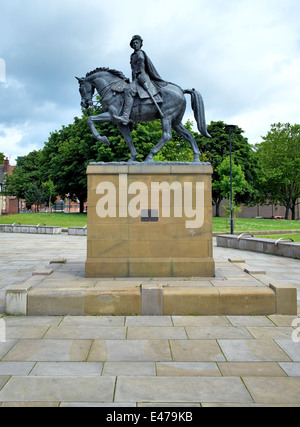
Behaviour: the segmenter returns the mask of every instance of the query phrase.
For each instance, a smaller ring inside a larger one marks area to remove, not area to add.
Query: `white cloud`
[[[271,124],[279,121],[295,123],[299,120],[300,68],[300,29],[299,25],[300,5],[299,0],[198,0],[152,0],[148,3],[137,0],[116,0],[112,3],[95,0],[71,0],[44,2],[37,0],[15,0],[1,5],[0,28],[0,38],[6,41],[1,54],[6,64],[6,84],[0,83],[0,130],[5,129],[7,136],[0,138],[0,152],[25,154],[31,150],[41,148],[51,132],[73,121],[73,116],[81,114],[79,93],[75,75],[81,76],[100,65],[118,69],[131,76],[129,61],[131,50],[128,43],[134,34],[140,34],[144,40],[144,48],[163,78],[178,84],[185,89],[194,87],[202,93],[205,102],[207,122],[220,120],[236,123],[245,130],[245,136],[254,144],[270,129]],[[190,118],[190,107],[184,119]]]
[[[18,156],[25,155],[29,153],[33,147],[26,147],[22,150],[19,144],[22,140],[24,136],[24,132],[17,128],[6,128],[0,125],[0,152],[3,152],[10,160],[10,162],[13,166]]]

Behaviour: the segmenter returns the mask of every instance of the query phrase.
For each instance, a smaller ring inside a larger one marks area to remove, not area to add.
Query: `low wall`
[[[87,227],[70,227],[68,230],[68,234],[70,235],[83,236],[87,236]]]
[[[262,253],[269,254],[291,258],[300,259],[300,243],[288,241],[254,237],[249,236],[241,234],[240,236],[236,235],[218,235],[216,239],[217,239],[217,246],[221,247],[225,247],[235,249],[252,251]]]
[[[60,234],[63,228],[55,226],[33,225],[8,224],[0,224],[0,232],[11,233],[17,233],[38,234]]]
[[[0,232],[7,233],[17,233],[40,234],[59,234],[63,232],[63,231],[67,231],[69,235],[82,236],[87,236],[87,227],[76,227],[64,228],[56,226],[32,225],[8,224],[0,224]]]

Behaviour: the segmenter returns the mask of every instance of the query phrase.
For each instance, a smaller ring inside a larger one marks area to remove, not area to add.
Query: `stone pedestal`
[[[215,275],[215,267],[212,250],[212,212],[211,179],[212,169],[209,164],[161,163],[152,165],[116,163],[90,164],[87,169],[88,181],[88,211],[87,244],[86,277],[211,277]]]

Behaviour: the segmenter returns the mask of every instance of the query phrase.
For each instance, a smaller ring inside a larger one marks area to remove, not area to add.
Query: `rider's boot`
[[[130,116],[134,101],[133,97],[130,95],[129,95],[125,97],[125,101],[124,108],[122,116],[118,116],[114,115],[114,119],[119,123],[120,123],[125,126],[129,124],[130,120]]]

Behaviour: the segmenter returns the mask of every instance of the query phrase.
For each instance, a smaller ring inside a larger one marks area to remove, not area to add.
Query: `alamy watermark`
[[[293,320],[292,325],[295,329],[292,334],[292,341],[295,343],[300,343],[300,318],[297,318]]]
[[[0,58],[0,83],[5,83],[6,81],[6,63],[4,59]]]
[[[188,182],[181,183],[175,180],[173,183],[163,182],[152,182],[148,186],[145,182],[136,181],[128,185],[128,178],[127,174],[120,174],[118,186],[119,190],[117,191],[116,186],[112,181],[101,182],[97,187],[96,194],[101,196],[97,203],[96,208],[97,215],[101,218],[127,218],[128,216],[132,218],[138,218],[143,216],[143,212],[149,210],[157,212],[162,218],[170,218],[171,214],[175,218],[187,218],[185,224],[187,229],[198,229],[202,227],[204,223],[204,182],[198,182],[194,183]],[[174,203],[171,203],[171,195],[173,191]]]
[[[6,342],[6,325],[4,319],[0,319],[0,343]]]

